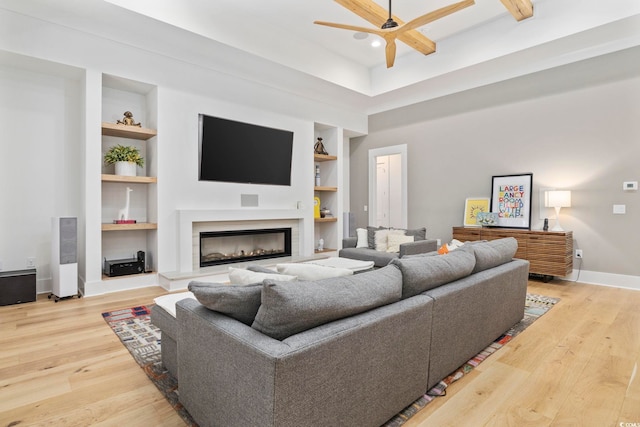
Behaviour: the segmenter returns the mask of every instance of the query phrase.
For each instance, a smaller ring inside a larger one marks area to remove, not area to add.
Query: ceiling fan
[[[314,21],[315,24],[354,31],[374,34],[383,38],[386,43],[385,51],[387,68],[391,68],[394,64],[396,53],[396,39],[400,40],[417,50],[426,55],[435,52],[435,43],[416,30],[418,28],[453,13],[475,4],[474,0],[465,0],[441,8],[404,23],[398,18],[392,15],[390,0],[388,12],[371,0],[335,0],[340,4],[381,29],[319,21]]]

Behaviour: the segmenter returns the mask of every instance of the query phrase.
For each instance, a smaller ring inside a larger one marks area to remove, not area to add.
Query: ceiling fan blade
[[[383,30],[379,30],[374,28],[363,27],[351,25],[335,23],[328,22],[322,21],[314,21],[314,24],[331,27],[359,32],[364,32],[374,34],[381,36],[384,32]]]
[[[387,21],[388,15],[388,11],[378,4],[371,0],[334,0],[339,4],[348,9],[357,15],[379,28]],[[393,18],[400,24],[395,17]]]
[[[404,24],[397,28],[398,33],[415,29],[437,20],[475,4],[475,0],[463,0],[463,1],[446,6],[421,16],[414,19]]]
[[[389,68],[393,67],[395,59],[396,53],[396,48],[395,37],[387,37],[386,40],[387,44],[386,45],[385,51],[386,57],[386,64],[387,68]]]

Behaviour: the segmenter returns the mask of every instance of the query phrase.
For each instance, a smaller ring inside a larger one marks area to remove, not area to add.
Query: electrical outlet
[[[34,257],[28,257],[26,263],[26,268],[35,268],[36,266],[36,258]]]
[[[575,252],[575,257],[578,258],[582,259],[583,257],[583,251],[580,249],[576,249]]]

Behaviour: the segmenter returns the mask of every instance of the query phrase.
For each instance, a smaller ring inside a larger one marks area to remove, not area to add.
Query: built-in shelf
[[[316,248],[315,253],[318,254],[319,254],[331,252],[335,252],[337,250],[335,249],[326,248],[322,250],[317,250]]]
[[[157,135],[157,130],[128,125],[116,124],[106,122],[102,122],[102,135],[134,139],[143,140],[147,140]]]
[[[337,156],[333,155],[314,154],[314,161],[321,162],[326,161],[330,161],[337,160]]]
[[[150,183],[157,183],[157,177],[135,176],[127,176],[108,174],[102,174],[101,178],[103,182],[133,183],[143,183],[141,184]]]
[[[314,218],[314,221],[318,223],[324,223],[333,222],[337,222],[337,218],[335,217],[326,217],[324,218]]]
[[[107,275],[103,273],[102,276],[102,280],[105,281],[115,280],[124,279],[129,279],[133,278],[137,276],[142,276],[150,274],[154,274],[157,272],[153,271],[144,271],[146,272],[136,274],[132,274],[120,276],[116,276],[112,277]]]
[[[314,189],[314,191],[323,192],[337,192],[338,190],[338,188],[337,187],[327,186],[315,186]]]
[[[102,231],[120,231],[143,230],[153,230],[157,229],[157,223],[144,223],[124,224],[120,224],[104,223],[100,226],[102,226]]]

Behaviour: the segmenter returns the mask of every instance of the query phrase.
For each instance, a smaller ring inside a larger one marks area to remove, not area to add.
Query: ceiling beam
[[[385,23],[388,18],[388,10],[371,0],[334,0],[339,4],[348,9],[357,15],[379,28]],[[411,30],[402,33],[396,38],[418,51],[426,55],[436,51],[436,44],[417,30]],[[393,19],[401,26],[404,22],[393,14]]]
[[[500,0],[503,4],[518,22],[533,16],[533,5],[531,0]]]

